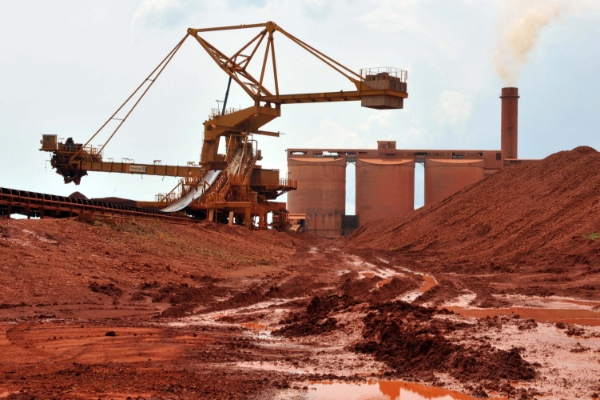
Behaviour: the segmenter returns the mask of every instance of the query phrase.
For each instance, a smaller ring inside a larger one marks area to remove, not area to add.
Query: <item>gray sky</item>
[[[63,195],[78,190],[90,197],[113,196],[151,200],[156,193],[169,191],[176,183],[176,179],[95,173],[83,178],[81,186],[67,185],[50,169],[48,153],[39,152],[41,134],[56,134],[62,138],[71,136],[78,142],[85,142],[185,34],[186,29],[274,21],[291,33],[354,70],[366,67],[391,66],[408,70],[409,97],[404,110],[380,111],[363,108],[357,103],[282,106],[282,116],[263,128],[286,133],[282,138],[258,138],[264,156],[263,167],[286,170],[285,148],[297,147],[375,147],[377,140],[396,140],[399,148],[498,149],[500,145],[500,88],[515,84],[520,88],[519,157],[541,158],[555,152],[584,145],[600,148],[600,77],[600,6],[597,1],[506,0],[335,0],[248,0],[210,1],[171,0],[37,1],[0,1],[0,186]],[[195,41],[189,38],[133,115],[107,147],[104,154],[116,160],[126,157],[145,164],[158,159],[173,165],[199,160],[204,119],[224,94],[227,78]],[[350,90],[352,85],[281,36],[275,38],[281,93]],[[239,31],[234,34],[206,34],[206,39],[229,53],[251,38],[254,31]],[[250,106],[250,99],[237,87],[230,96],[230,106]],[[422,205],[422,170],[418,167],[416,205]],[[347,204],[350,214],[354,207],[354,194],[349,190]],[[105,142],[107,133],[92,144]]]

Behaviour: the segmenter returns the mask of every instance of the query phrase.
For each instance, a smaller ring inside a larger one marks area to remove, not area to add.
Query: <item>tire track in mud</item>
[[[319,259],[326,266],[313,277],[330,284],[316,289],[304,297],[273,299],[235,308],[218,307],[221,310],[185,318],[169,324],[170,326],[203,325],[230,329],[237,328],[242,330],[242,336],[248,338],[259,352],[275,352],[289,354],[285,358],[269,361],[240,361],[236,366],[241,369],[275,371],[301,376],[305,379],[322,379],[327,376],[345,379],[354,379],[359,375],[380,376],[383,371],[389,371],[384,359],[378,361],[366,352],[353,347],[355,343],[364,340],[365,320],[368,316],[370,305],[398,299],[405,291],[421,295],[437,285],[434,276],[417,274],[413,271],[392,266],[380,267],[334,249],[329,249],[311,252],[312,263]],[[385,296],[379,297],[374,294],[391,289]],[[337,262],[334,268],[326,268],[332,264],[330,256]],[[270,287],[270,292],[283,292]],[[291,274],[293,280],[298,274]],[[280,284],[285,287],[287,281]],[[405,285],[396,285],[401,281]]]
[[[417,306],[431,300],[436,290],[445,289],[444,281],[438,282],[434,276],[390,265],[381,260],[386,265],[376,265],[330,247],[312,252],[310,262],[321,265],[312,269],[313,279],[322,281],[326,286],[315,288],[302,297],[281,298],[234,309],[224,309],[220,315],[213,314],[213,325],[240,329],[241,335],[251,342],[256,355],[270,354],[270,361],[238,361],[237,368],[248,371],[274,371],[295,376],[300,388],[309,380],[320,381],[330,379],[361,380],[363,376],[373,376],[379,382],[384,375],[420,379],[433,384],[440,384],[479,396],[491,392],[524,398],[534,398],[539,390],[549,390],[536,383],[527,388],[517,382],[536,380],[538,364],[533,365],[528,353],[523,356],[515,342],[512,347],[499,346],[485,334],[489,329],[474,321],[437,309]],[[413,304],[389,302],[403,297],[396,294],[378,302],[373,294],[391,285],[393,281],[412,277],[414,285],[411,289]],[[429,347],[430,352],[418,353],[414,356],[427,360],[434,353],[449,353],[449,359],[444,362],[433,358],[428,365],[416,363],[392,343],[409,343],[409,348]],[[494,319],[502,333],[516,327],[520,333],[533,329],[530,321],[516,316],[500,317]],[[456,290],[455,299],[473,300],[477,295],[463,287]],[[504,377],[504,383],[494,383],[492,377],[485,373],[490,370]],[[394,310],[395,304],[406,304],[409,308],[398,313]],[[390,351],[397,356],[389,359]],[[442,368],[443,374],[437,372],[436,368]],[[377,321],[377,313],[384,318]],[[300,276],[296,272],[289,277]],[[447,296],[442,304],[449,302]],[[453,371],[449,380],[448,371]]]

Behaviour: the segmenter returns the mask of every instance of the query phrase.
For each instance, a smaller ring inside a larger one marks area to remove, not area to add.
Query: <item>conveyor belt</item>
[[[204,192],[204,184],[206,183],[212,185],[221,173],[221,170],[210,170],[205,175],[197,186],[197,187],[181,198],[167,207],[161,210],[161,212],[169,213],[182,211],[190,205],[192,201],[199,198]]]
[[[135,207],[130,207],[109,203],[86,200],[47,194],[37,193],[14,189],[0,188],[0,215],[20,214],[32,217],[52,217],[57,218],[74,216],[84,214],[91,214],[100,216],[113,215],[136,217],[159,218],[177,221],[189,221],[193,219],[183,213],[165,213],[160,211]]]

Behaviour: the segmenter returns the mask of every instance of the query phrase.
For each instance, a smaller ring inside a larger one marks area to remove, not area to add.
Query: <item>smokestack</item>
[[[501,147],[502,159],[514,159],[518,158],[518,100],[520,96],[518,94],[518,88],[514,87],[506,87],[502,89],[502,95],[499,97],[502,99],[501,114]]]

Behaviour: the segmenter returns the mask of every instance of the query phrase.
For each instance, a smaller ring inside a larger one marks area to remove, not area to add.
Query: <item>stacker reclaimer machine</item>
[[[154,175],[180,177],[178,184],[169,193],[157,195],[155,202],[138,202],[138,206],[157,209],[167,212],[184,212],[193,217],[263,229],[268,228],[267,213],[273,213],[271,227],[282,229],[287,225],[286,203],[274,201],[282,194],[297,188],[297,182],[279,178],[279,171],[263,169],[256,163],[263,158],[253,135],[279,136],[278,132],[260,130],[263,126],[281,115],[281,104],[361,101],[361,106],[376,109],[402,109],[407,93],[407,71],[391,68],[376,68],[362,69],[358,74],[287,32],[273,22],[267,23],[199,29],[189,29],[184,37],[89,140],[83,144],[74,142],[72,138],[60,143],[55,135],[43,135],[41,150],[51,152],[51,164],[66,182],[78,184],[88,171]],[[166,67],[188,37],[195,39],[199,44],[229,77],[226,94],[222,108],[212,110],[208,120],[204,122],[204,138],[199,164],[183,166],[104,161],[103,156],[104,149]],[[345,91],[293,94],[280,94],[274,38],[278,32],[345,77],[354,85],[353,90]],[[231,56],[226,55],[201,36],[204,32],[259,29],[261,31]],[[227,97],[233,80],[253,99],[253,105],[243,109],[227,109]],[[89,144],[112,121],[118,121],[117,125],[103,145],[96,147]],[[261,63],[260,76],[254,77],[247,68],[255,58]],[[266,87],[265,76],[269,64],[273,74],[274,87]],[[225,155],[218,152],[220,142],[224,141]]]

